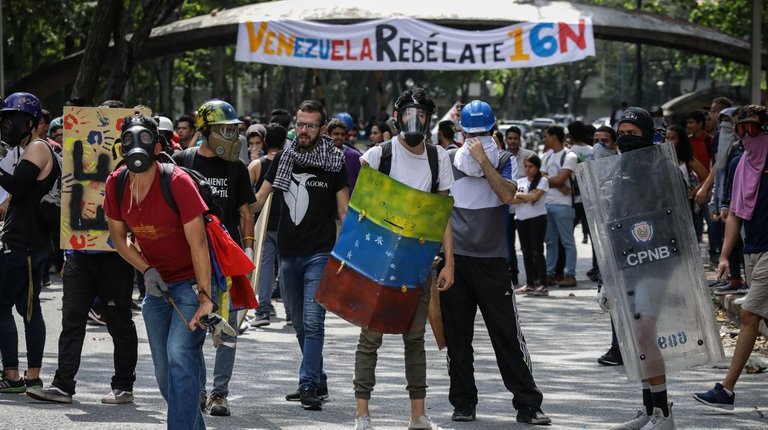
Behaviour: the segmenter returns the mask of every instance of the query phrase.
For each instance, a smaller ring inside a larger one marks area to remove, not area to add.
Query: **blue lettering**
[[[312,51],[317,45],[319,40],[310,38],[305,40],[308,42],[309,46],[305,54],[304,58],[317,58],[317,55],[313,54]]]
[[[326,60],[329,58],[331,50],[331,41],[328,39],[324,40],[321,40],[319,44],[320,48],[319,49],[320,54],[319,55],[320,58]]]
[[[297,37],[295,38],[294,47],[294,57],[299,58],[304,58],[304,55],[300,52],[301,45],[304,41],[304,38]]]
[[[540,23],[533,27],[530,32],[530,41],[532,50],[538,57],[549,57],[555,54],[557,50],[557,39],[551,35],[540,37],[539,32],[544,29],[552,29],[555,25],[552,23]]]

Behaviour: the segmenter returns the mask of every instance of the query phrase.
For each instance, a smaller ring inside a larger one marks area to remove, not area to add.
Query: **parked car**
[[[592,122],[592,125],[596,128],[598,128],[602,126],[609,126],[611,125],[610,121],[610,117],[601,117]]]

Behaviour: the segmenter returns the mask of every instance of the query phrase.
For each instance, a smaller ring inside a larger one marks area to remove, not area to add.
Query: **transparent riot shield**
[[[600,269],[605,286],[627,374],[630,380],[639,380],[701,365],[722,359],[724,355],[709,295],[682,176],[672,145],[662,144],[640,150],[579,164],[577,175]]]

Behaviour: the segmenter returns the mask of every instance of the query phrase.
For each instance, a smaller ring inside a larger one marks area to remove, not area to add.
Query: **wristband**
[[[248,236],[250,237],[243,237],[242,239],[243,241],[248,240],[256,241],[255,240],[255,239],[256,238],[252,237]]]

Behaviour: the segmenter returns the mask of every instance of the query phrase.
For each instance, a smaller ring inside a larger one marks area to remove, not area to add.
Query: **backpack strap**
[[[381,154],[379,164],[378,171],[384,174],[389,176],[391,168],[392,158],[392,144],[391,140],[387,140],[379,145],[381,148]]]
[[[190,147],[182,151],[181,158],[181,166],[191,169],[193,169],[194,160],[197,153],[197,147]]]
[[[433,144],[429,143],[425,143],[426,150],[427,154],[428,163],[430,168],[431,174],[431,193],[435,193],[438,191],[439,183],[439,179],[438,172],[439,172],[437,148]]]
[[[118,208],[120,204],[121,204],[128,175],[128,169],[124,168],[117,176],[118,183],[117,184],[117,198]]]
[[[159,163],[160,168],[161,188],[163,197],[167,205],[178,215],[179,211],[172,194],[171,185],[172,176],[174,172],[175,165],[168,163]]]

